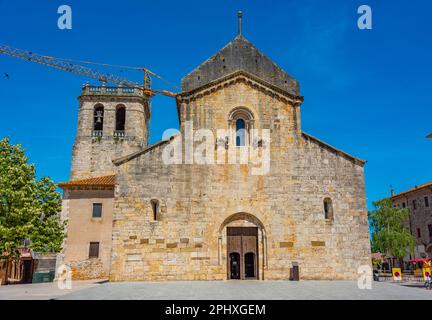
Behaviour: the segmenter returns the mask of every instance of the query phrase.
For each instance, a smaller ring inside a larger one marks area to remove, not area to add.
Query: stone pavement
[[[353,300],[383,300],[404,299],[413,300],[428,299],[432,300],[432,291],[425,290],[420,284],[414,285],[407,285],[391,283],[373,282],[371,290],[359,290],[355,281],[302,281],[298,282],[282,281],[181,281],[155,282],[117,282],[113,283],[89,281],[74,281],[72,290],[59,290],[55,284],[37,284],[6,286],[0,287],[0,299],[64,299],[69,300],[98,299],[153,300],[163,299],[170,300],[178,300],[182,299],[189,300],[228,300],[232,299],[245,300],[273,299],[292,300],[302,299],[311,300],[329,299],[334,300],[346,299]]]
[[[76,292],[91,288],[95,286],[99,286],[102,280],[87,280],[85,281],[74,281],[73,284],[72,289],[68,290],[60,290],[57,285],[57,283],[47,283],[29,284],[11,285],[7,285],[0,286],[0,300],[44,300],[55,299],[67,294],[71,294]]]

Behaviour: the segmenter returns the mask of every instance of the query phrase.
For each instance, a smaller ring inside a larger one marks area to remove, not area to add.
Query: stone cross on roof
[[[237,13],[238,19],[238,34],[241,35],[242,33],[242,17],[243,13],[242,11],[238,11]]]

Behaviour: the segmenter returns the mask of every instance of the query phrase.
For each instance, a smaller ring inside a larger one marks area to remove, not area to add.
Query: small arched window
[[[228,119],[230,131],[232,132],[231,138],[228,140],[233,141],[233,145],[238,146],[246,146],[251,144],[251,140],[250,133],[254,126],[254,117],[251,111],[246,108],[242,107],[237,107],[232,110],[229,115]]]
[[[96,132],[101,132],[103,131],[104,113],[104,107],[101,105],[99,104],[95,106],[94,111],[94,119],[93,130]]]
[[[126,109],[123,105],[119,105],[116,109],[116,131],[121,131],[119,132],[125,131],[126,110]]]
[[[153,221],[158,221],[159,215],[159,201],[155,199],[150,200],[152,212],[152,217]]]
[[[324,201],[324,216],[326,220],[328,220],[332,221],[334,217],[333,214],[333,209],[332,200],[329,198],[325,198]]]
[[[246,140],[245,142],[246,137],[245,126],[245,120],[241,118],[236,120],[236,146],[245,146],[246,144]]]

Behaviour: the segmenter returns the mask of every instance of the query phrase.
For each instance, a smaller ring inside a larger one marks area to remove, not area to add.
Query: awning
[[[421,258],[417,258],[413,259],[410,259],[408,262],[414,263],[425,262],[427,261],[427,259]]]
[[[384,255],[378,252],[376,253],[372,253],[371,256],[373,259],[383,260],[384,259]]]
[[[32,259],[32,256],[31,249],[25,248],[20,248],[19,251],[20,255],[20,259]]]

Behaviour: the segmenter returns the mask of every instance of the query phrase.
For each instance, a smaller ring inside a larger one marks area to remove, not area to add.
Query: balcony
[[[85,84],[82,88],[82,96],[95,96],[106,95],[125,96],[129,96],[144,97],[143,89],[130,87],[112,86],[97,86]]]
[[[125,136],[125,131],[123,130],[118,130],[114,131],[113,137],[116,138],[124,138]]]
[[[103,131],[101,130],[93,130],[92,133],[92,137],[102,137],[103,135]]]

